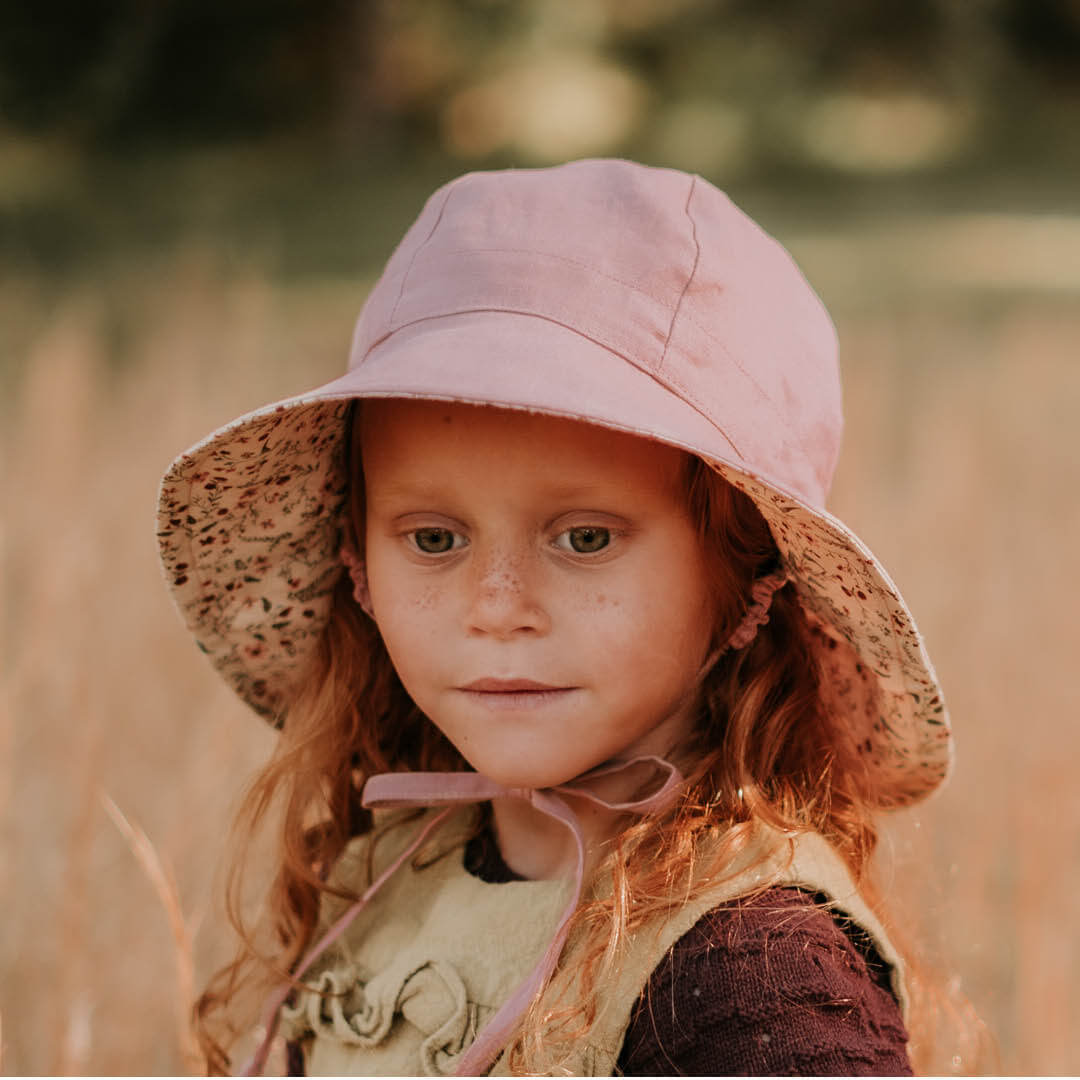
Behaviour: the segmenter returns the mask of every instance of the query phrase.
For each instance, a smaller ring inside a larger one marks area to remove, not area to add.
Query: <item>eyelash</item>
[[[581,525],[566,529],[559,533],[557,539],[575,532],[599,532],[607,535],[607,542],[600,548],[591,552],[581,552],[559,546],[567,554],[583,557],[601,554],[609,550],[612,543],[619,534],[616,530],[605,526],[593,525]],[[451,548],[438,552],[426,551],[418,545],[415,538],[422,533],[431,533],[448,534],[453,538],[461,535],[443,527],[429,527],[410,530],[405,534],[413,551],[419,555],[435,558],[449,555],[465,546]]]

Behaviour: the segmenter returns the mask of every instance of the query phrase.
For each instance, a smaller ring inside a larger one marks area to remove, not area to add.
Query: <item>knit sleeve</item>
[[[634,1010],[617,1066],[622,1075],[912,1075],[906,1051],[907,1036],[896,1000],[888,988],[888,969],[866,936],[848,923],[848,932],[811,896],[797,889],[775,887],[755,897],[710,911],[680,940],[656,968]]]

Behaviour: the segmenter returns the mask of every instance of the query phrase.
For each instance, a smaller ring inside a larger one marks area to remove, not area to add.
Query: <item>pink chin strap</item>
[[[565,826],[575,836],[576,856],[574,887],[548,947],[534,968],[479,1033],[461,1057],[455,1074],[469,1076],[484,1075],[502,1051],[514,1028],[536,994],[543,988],[555,967],[567,937],[570,921],[579,903],[583,887],[586,849],[583,831],[574,811],[562,796],[580,797],[610,811],[649,814],[669,808],[684,781],[676,766],[657,756],[643,756],[602,765],[569,783],[546,789],[507,788],[477,773],[391,773],[372,776],[364,786],[362,801],[367,808],[440,806],[445,808],[430,819],[406,848],[308,951],[293,972],[292,980],[299,980],[319,956],[341,937],[357,915],[401,865],[412,856],[456,807],[499,799],[522,799]],[[590,789],[594,782],[626,771],[640,764],[651,764],[666,776],[660,786],[646,798],[627,802],[611,802]],[[279,1012],[294,984],[289,981],[273,992],[265,1005],[265,1037],[240,1075],[261,1075],[277,1028]]]

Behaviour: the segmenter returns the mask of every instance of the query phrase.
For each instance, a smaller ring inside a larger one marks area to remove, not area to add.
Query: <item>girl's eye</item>
[[[421,551],[428,554],[440,554],[450,551],[454,545],[454,533],[448,529],[436,527],[415,530],[410,534],[417,548]]]
[[[567,537],[571,550],[579,554],[587,554],[596,553],[609,545],[611,538],[610,529],[594,526],[583,526],[569,529],[559,537]]]

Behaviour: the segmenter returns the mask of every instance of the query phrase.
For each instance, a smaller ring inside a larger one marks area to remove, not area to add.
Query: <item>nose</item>
[[[537,562],[520,549],[502,550],[475,551],[467,587],[469,591],[466,606],[467,629],[470,633],[487,635],[501,639],[524,634],[544,634],[550,627],[550,619],[540,593]]]

